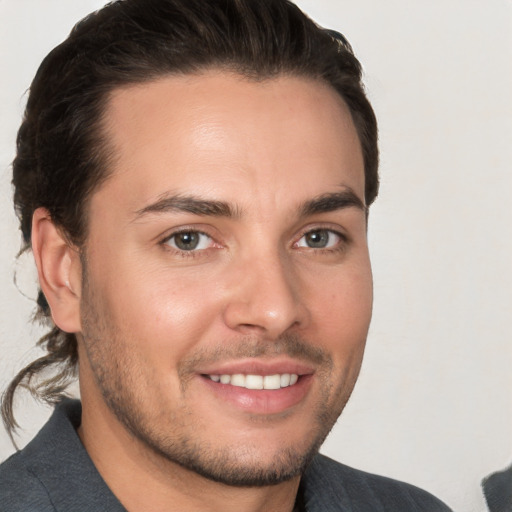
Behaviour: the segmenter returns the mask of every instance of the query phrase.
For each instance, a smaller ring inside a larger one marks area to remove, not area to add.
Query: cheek
[[[349,359],[353,356],[359,359],[362,355],[372,314],[373,291],[371,271],[369,266],[356,269],[354,272],[344,274],[335,279],[329,279],[329,287],[318,287],[316,297],[311,297],[311,303],[314,304],[313,327],[319,334],[319,340],[333,355],[337,359]]]
[[[161,359],[166,354],[178,358],[186,354],[198,341],[204,338],[218,316],[218,301],[214,287],[206,281],[182,272],[157,272],[147,268],[140,272],[131,272],[129,279],[122,279],[123,270],[119,267],[116,278],[113,274],[103,282],[102,291],[107,303],[105,309],[110,312],[112,326],[118,330],[134,350],[142,351],[151,359]]]

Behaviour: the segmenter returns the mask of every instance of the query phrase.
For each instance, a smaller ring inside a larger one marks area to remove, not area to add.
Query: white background
[[[512,2],[508,0],[434,0],[430,1],[388,0],[300,0],[299,5],[321,24],[342,31],[350,40],[365,69],[367,88],[380,122],[381,166],[382,184],[380,198],[371,210],[369,233],[375,277],[375,309],[363,371],[351,401],[322,451],[349,465],[412,482],[436,494],[459,512],[485,511],[480,488],[480,478],[512,462],[512,349],[509,331],[512,318],[512,239],[511,232],[512,148]],[[10,164],[14,156],[15,136],[25,99],[24,94],[40,61],[52,47],[63,39],[77,19],[105,2],[101,0],[0,0],[0,388],[4,387],[18,369],[37,355],[34,344],[39,332],[28,323],[35,303],[20,293],[12,283],[15,270],[22,293],[35,298],[34,276],[29,259],[14,262],[20,243],[11,201]],[[18,418],[24,429],[19,442],[24,445],[50,412],[25,396],[18,401]],[[13,451],[6,434],[0,431],[0,460]]]

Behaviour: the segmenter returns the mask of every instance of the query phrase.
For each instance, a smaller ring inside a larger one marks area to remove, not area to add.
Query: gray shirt
[[[81,420],[81,405],[79,401],[66,399],[57,406],[51,418],[38,434],[24,449],[7,459],[0,467],[0,512],[125,512],[124,508],[104,482],[84,448],[76,432]],[[298,510],[309,512],[449,512],[449,508],[427,492],[405,483],[359,471],[340,464],[322,455],[317,455],[302,478],[297,501]]]
[[[485,478],[482,483],[485,497],[490,512],[512,512],[512,464],[507,469],[493,473]]]

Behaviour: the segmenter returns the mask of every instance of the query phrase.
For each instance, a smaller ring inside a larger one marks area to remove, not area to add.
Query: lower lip
[[[300,403],[306,396],[310,388],[312,381],[312,375],[301,375],[295,385],[275,390],[252,390],[227,384],[218,383],[205,376],[201,376],[202,381],[217,396],[224,401],[233,404],[239,409],[252,414],[267,415],[282,413]]]

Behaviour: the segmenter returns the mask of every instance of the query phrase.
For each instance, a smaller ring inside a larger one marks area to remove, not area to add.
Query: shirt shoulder
[[[0,511],[5,512],[56,512],[47,491],[42,483],[27,465],[23,452],[17,452],[0,465]]]
[[[122,505],[103,480],[83,446],[76,431],[81,419],[81,406],[79,401],[64,400],[59,403],[48,421],[34,438],[23,449],[6,460],[0,467],[0,512],[74,512],[93,511],[126,512]]]
[[[307,512],[314,512],[318,511],[327,512],[344,511],[351,512],[451,512],[448,506],[428,492],[410,484],[351,468],[322,455],[318,455],[307,470],[302,481],[304,499]]]

